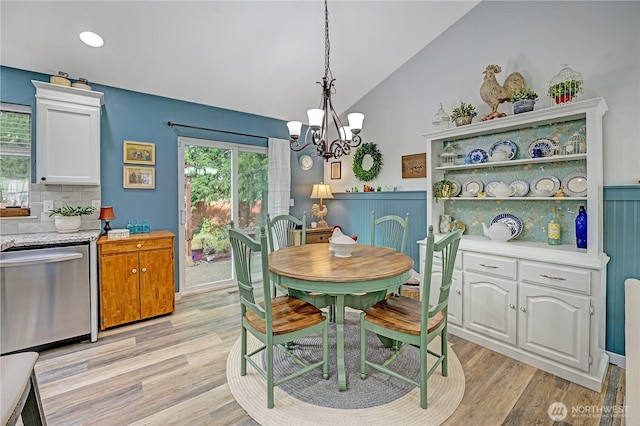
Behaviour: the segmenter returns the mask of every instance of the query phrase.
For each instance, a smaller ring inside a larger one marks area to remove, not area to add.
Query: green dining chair
[[[268,265],[268,245],[265,227],[261,228],[260,239],[256,240],[233,228],[233,222],[229,234],[240,300],[241,326],[241,377],[246,375],[247,363],[251,364],[267,381],[267,408],[274,408],[274,387],[322,366],[324,380],[329,378],[328,349],[328,320],[323,312],[307,302],[290,296],[271,297],[270,280]],[[323,360],[311,364],[286,347],[287,343],[317,333],[322,333],[322,342]],[[282,350],[302,367],[298,370],[278,380],[274,379],[274,350]],[[259,260],[264,298],[263,304],[257,301],[255,295],[255,285],[252,274],[257,257]],[[262,347],[248,354],[247,348],[247,331],[261,342]],[[253,358],[257,355],[260,359],[265,350],[265,366],[261,367],[262,362]]]
[[[301,220],[291,215],[278,215],[272,218],[267,213],[267,223],[269,247],[271,253],[277,249],[294,246],[296,242],[296,232],[293,232],[299,227],[301,227],[299,245],[306,245],[306,212],[303,212]],[[288,294],[288,289],[275,280],[274,293],[275,298],[277,290],[286,295]]]
[[[371,213],[371,231],[370,244],[376,246],[390,248],[402,253],[406,253],[406,246],[408,234],[409,220],[409,213],[407,213],[405,218],[395,215],[387,215],[376,219],[374,210]]]
[[[361,334],[361,348],[360,371],[361,379],[366,379],[367,375],[366,367],[370,367],[399,379],[403,380],[420,388],[420,404],[423,409],[427,409],[427,383],[430,376],[440,367],[442,376],[446,377],[448,373],[448,304],[454,266],[462,231],[458,230],[435,242],[432,225],[430,226],[426,240],[426,255],[424,264],[423,293],[423,301],[401,296],[388,298],[363,311],[360,316]],[[409,345],[417,347],[420,351],[420,372],[419,382],[390,369],[391,364]],[[378,364],[366,359],[366,331],[375,333],[392,348],[392,353],[385,362]],[[434,252],[442,252],[442,278],[438,300],[429,300]],[[428,345],[436,336],[440,336],[440,354],[428,349]],[[435,362],[429,369],[427,361],[428,354],[437,357]]]

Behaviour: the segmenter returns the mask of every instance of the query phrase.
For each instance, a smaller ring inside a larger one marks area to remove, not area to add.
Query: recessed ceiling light
[[[101,36],[95,33],[88,31],[84,31],[79,34],[79,36],[81,40],[82,41],[89,46],[94,47],[101,47],[104,45],[104,41]]]

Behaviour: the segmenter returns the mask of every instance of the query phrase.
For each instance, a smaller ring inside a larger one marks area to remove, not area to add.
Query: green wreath
[[[364,144],[357,149],[354,155],[353,162],[353,171],[356,178],[361,181],[368,182],[376,178],[380,172],[382,167],[382,153],[377,148],[375,143],[370,142]],[[369,170],[364,170],[362,167],[363,158],[368,154],[373,158],[373,164]]]

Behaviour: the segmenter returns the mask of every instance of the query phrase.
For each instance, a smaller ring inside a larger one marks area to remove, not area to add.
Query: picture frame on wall
[[[155,165],[156,161],[155,154],[155,143],[140,142],[124,140],[123,147],[123,162],[127,164],[134,164]]]
[[[331,165],[331,179],[333,180],[337,179],[341,179],[341,163],[342,162],[338,161],[336,162],[332,162]]]
[[[402,156],[402,178],[426,178],[426,153],[421,153],[410,155]]]
[[[123,166],[123,187],[129,189],[135,188],[138,189],[155,189],[155,168],[151,167],[131,166]]]

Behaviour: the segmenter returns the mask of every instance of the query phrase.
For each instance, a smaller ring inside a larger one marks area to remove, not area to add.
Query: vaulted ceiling
[[[4,1],[0,2],[0,61],[2,65],[49,74],[66,71],[73,80],[82,77],[100,84],[286,120],[306,121],[306,109],[318,106],[321,88],[316,83],[324,75],[324,3],[317,0],[275,1]],[[480,1],[364,1],[329,0],[330,66],[336,82],[335,109],[342,113],[437,37],[476,5]],[[105,39],[103,48],[88,48],[77,36],[83,30],[95,31]]]

